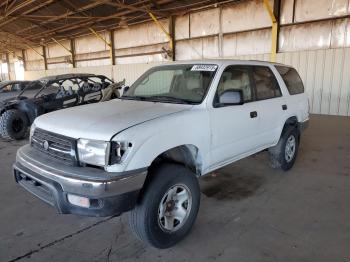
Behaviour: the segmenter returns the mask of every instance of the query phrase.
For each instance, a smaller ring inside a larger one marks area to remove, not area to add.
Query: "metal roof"
[[[97,31],[117,29],[130,25],[145,22],[151,20],[149,13],[154,14],[158,19],[190,12],[189,11],[215,7],[220,4],[238,1],[239,0],[193,0],[189,1],[179,0],[92,0],[4,0],[0,2],[0,52],[11,52],[22,49],[27,49],[31,46],[45,45],[53,41],[52,38],[59,40],[71,38],[91,33],[89,27]]]

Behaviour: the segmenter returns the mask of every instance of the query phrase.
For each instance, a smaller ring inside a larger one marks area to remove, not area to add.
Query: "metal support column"
[[[48,66],[46,52],[46,47],[44,46],[42,46],[42,50],[43,54],[42,56],[44,60],[44,66],[45,70],[48,70]]]
[[[22,49],[21,51],[22,55],[22,58],[24,71],[27,71],[27,68],[25,56],[25,50]]]
[[[279,24],[279,16],[280,4],[280,0],[274,0],[274,8],[271,7],[269,0],[263,0],[264,5],[271,19],[272,25],[272,33],[271,52],[271,59],[270,57],[271,62],[275,62],[276,60],[276,55],[278,51],[278,44]]]
[[[115,62],[115,51],[114,36],[114,30],[111,30],[110,33],[110,52],[111,64],[113,65],[117,64]]]
[[[172,61],[174,61],[176,60],[175,53],[176,48],[175,35],[175,20],[174,16],[170,16],[169,19],[169,34],[171,38],[171,42],[170,46],[172,46],[171,55]]]
[[[76,64],[75,53],[75,44],[74,39],[70,39],[70,48],[71,52],[72,64],[73,68],[76,68]]]
[[[6,62],[7,66],[8,76],[9,80],[11,80],[11,76],[10,72],[11,72],[10,64],[9,53],[6,53],[5,57],[6,55]]]

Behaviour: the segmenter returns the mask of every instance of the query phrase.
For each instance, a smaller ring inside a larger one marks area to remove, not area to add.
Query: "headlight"
[[[105,166],[108,164],[110,148],[110,144],[109,142],[93,140],[81,139],[79,139],[77,144],[79,160],[80,161],[87,164],[90,164],[98,166]]]
[[[31,126],[30,131],[30,135],[29,139],[31,140],[32,137],[34,133],[35,128],[36,128],[35,124],[34,122]]]

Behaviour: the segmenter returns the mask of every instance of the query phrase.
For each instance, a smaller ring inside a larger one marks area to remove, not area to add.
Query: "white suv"
[[[125,87],[123,96],[113,101],[76,107],[47,114],[36,119],[31,129],[30,144],[19,149],[14,167],[15,180],[23,187],[57,209],[61,213],[70,213],[92,216],[108,216],[130,211],[130,224],[139,238],[158,248],[167,248],[181,240],[190,230],[196,218],[200,202],[200,190],[197,178],[238,160],[268,148],[273,167],[279,167],[286,171],[292,167],[297,155],[301,131],[305,128],[309,118],[308,103],[301,80],[296,70],[288,66],[257,61],[209,60],[205,61],[194,61],[157,66],[147,71],[130,87]]]

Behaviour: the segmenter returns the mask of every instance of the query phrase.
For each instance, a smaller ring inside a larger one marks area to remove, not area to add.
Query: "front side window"
[[[277,71],[279,72],[290,94],[290,95],[301,94],[299,93],[304,93],[304,87],[301,79],[299,75],[295,69],[293,68],[282,66],[276,66]]]
[[[261,66],[257,66],[253,68],[253,78],[255,82],[257,100],[261,100],[273,98],[282,96],[281,95],[281,91],[279,87],[278,83],[274,75],[271,70],[267,67]]]
[[[186,65],[173,65],[158,67],[149,70],[136,81],[124,94],[120,99],[127,99],[175,103],[186,103],[197,104],[201,102],[204,98],[217,69],[217,65],[205,65],[190,64]]]
[[[217,90],[217,92],[215,98],[216,102],[218,102],[218,99],[223,92],[229,90],[241,90],[243,95],[243,101],[245,102],[249,102],[253,100],[253,96],[251,84],[249,76],[249,70],[247,67],[235,66],[228,66],[222,74]]]

